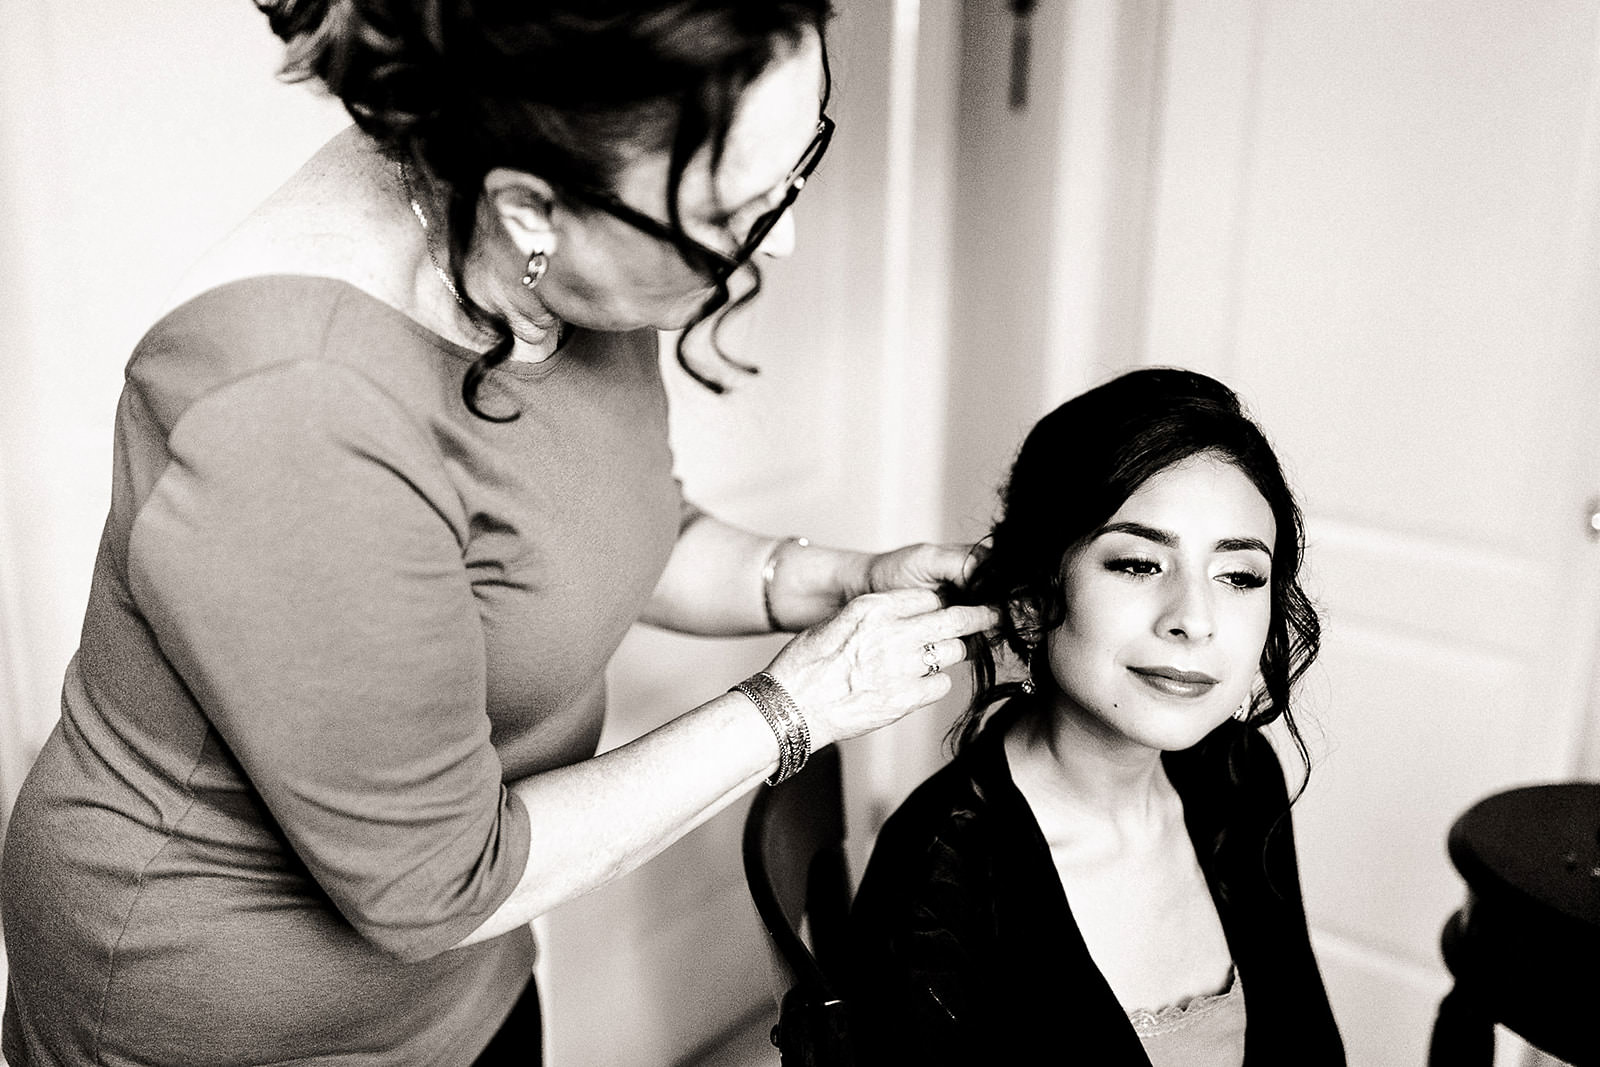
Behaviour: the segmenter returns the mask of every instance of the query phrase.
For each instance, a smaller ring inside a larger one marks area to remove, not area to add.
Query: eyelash
[[[1128,557],[1109,560],[1105,565],[1108,571],[1122,573],[1141,578],[1150,577],[1159,571],[1159,564],[1152,560]],[[1149,568],[1141,570],[1135,568]]]
[[[1153,560],[1131,557],[1111,559],[1105,564],[1106,570],[1140,579],[1152,577],[1160,571],[1160,564]],[[1267,578],[1251,570],[1237,570],[1224,573],[1219,576],[1225,583],[1241,591],[1264,587],[1267,583]]]

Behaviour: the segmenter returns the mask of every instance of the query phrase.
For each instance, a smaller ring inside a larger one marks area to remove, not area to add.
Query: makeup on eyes
[[[1118,556],[1106,560],[1103,564],[1105,570],[1139,579],[1155,577],[1163,568],[1158,560],[1132,556]],[[1224,571],[1214,576],[1226,584],[1242,591],[1263,588],[1269,581],[1267,576],[1252,568],[1235,568]]]
[[[1145,540],[1164,547],[1177,548],[1182,540],[1178,534],[1132,521],[1110,522],[1094,533],[1094,539],[1117,533],[1122,533]],[[1213,546],[1214,552],[1257,551],[1272,559],[1272,548],[1264,541],[1256,537],[1245,536],[1241,537],[1226,537],[1218,539]]]
[[[1164,548],[1179,549],[1183,539],[1176,533],[1132,521],[1111,522],[1095,533],[1094,540],[1113,534],[1122,534],[1140,539]],[[1162,569],[1160,560],[1133,554],[1123,554],[1106,561],[1104,565],[1107,570],[1137,578],[1152,577]],[[1213,554],[1258,553],[1265,556],[1270,567],[1272,548],[1260,538],[1231,536],[1218,539],[1212,546]],[[1266,574],[1251,566],[1226,571],[1216,576],[1237,589],[1245,591],[1264,587],[1269,580]]]

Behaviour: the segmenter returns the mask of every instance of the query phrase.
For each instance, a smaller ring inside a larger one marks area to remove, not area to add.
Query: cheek
[[[655,326],[654,316],[679,309],[688,302],[698,306],[706,297],[707,281],[686,264],[674,250],[662,242],[641,242],[639,246],[626,249],[593,247],[572,254],[559,277],[560,284],[573,299],[587,306],[590,313],[602,316],[613,314],[636,318]]]
[[[1249,602],[1241,604],[1230,614],[1227,647],[1229,658],[1237,672],[1254,675],[1267,639],[1271,616],[1270,605],[1261,597],[1262,603]]]
[[[1077,581],[1070,595],[1068,612],[1061,628],[1078,644],[1106,653],[1113,653],[1130,642],[1147,635],[1152,629],[1154,608],[1145,587],[1096,575]]]
[[[1069,600],[1070,606],[1061,626],[1049,634],[1048,643],[1052,671],[1058,685],[1065,690],[1103,684],[1117,668],[1118,652],[1141,632],[1141,612],[1137,597],[1130,597],[1124,589],[1119,596],[1096,596],[1093,587],[1081,590]]]

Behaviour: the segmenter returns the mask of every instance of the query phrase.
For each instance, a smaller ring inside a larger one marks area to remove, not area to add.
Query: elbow
[[[454,947],[461,939],[452,935],[446,928],[398,927],[391,924],[352,920],[351,924],[362,941],[386,959],[408,965],[422,963]]]
[[[464,908],[462,899],[446,896],[424,901],[411,898],[408,902],[371,900],[359,903],[343,902],[339,910],[356,935],[372,949],[386,958],[405,964],[421,963],[452,949],[488,938],[474,936],[488,922],[496,909],[485,910],[489,903],[481,899],[472,901],[472,906]]]

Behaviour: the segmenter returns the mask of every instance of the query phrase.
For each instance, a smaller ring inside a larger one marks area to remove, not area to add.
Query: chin
[[[664,316],[664,321],[656,328],[675,330],[686,328],[699,319],[706,304],[716,292],[715,287],[708,287],[697,291],[689,296],[681,307],[675,308]]]
[[[1229,718],[1227,714],[1203,714],[1193,710],[1176,712],[1172,709],[1153,709],[1136,716],[1107,719],[1107,725],[1131,741],[1144,747],[1165,752],[1183,751],[1197,744]]]
[[[692,324],[698,316],[699,310],[698,305],[694,308],[660,316],[651,325],[658,330],[667,331],[683,330]]]

